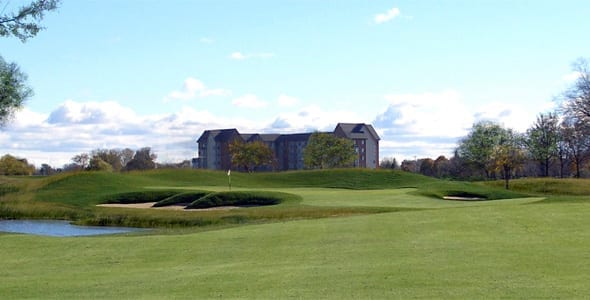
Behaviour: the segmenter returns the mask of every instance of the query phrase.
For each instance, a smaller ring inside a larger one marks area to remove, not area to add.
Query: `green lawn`
[[[0,295],[4,298],[51,298],[55,299],[90,298],[255,298],[259,299],[294,298],[368,299],[373,298],[582,298],[589,296],[590,260],[590,196],[542,195],[534,192],[535,197],[471,202],[442,200],[426,196],[434,191],[455,190],[457,183],[435,182],[404,184],[387,188],[353,189],[301,185],[280,187],[280,182],[265,184],[264,179],[244,177],[252,182],[235,188],[288,192],[301,197],[300,201],[268,208],[244,208],[273,218],[250,223],[244,226],[212,227],[204,231],[191,228],[161,229],[153,233],[112,236],[56,238],[0,233]],[[139,178],[116,177],[126,187],[132,181],[144,187],[173,187],[185,189],[224,189],[223,184],[187,184],[192,178],[176,181],[165,178],[159,182],[156,175],[151,173]],[[23,196],[20,200],[6,198],[2,201],[28,201],[24,209],[31,206],[34,201]],[[491,194],[500,193],[482,186],[468,188]],[[305,213],[278,219],[279,212],[287,214],[293,210]],[[50,190],[41,184],[35,195],[48,195]],[[98,210],[104,213],[110,211],[135,213],[128,209],[104,209]],[[118,191],[128,190],[110,182],[111,188]],[[326,214],[311,216],[306,213],[323,210]],[[86,200],[93,204],[99,197],[93,194]],[[201,214],[197,212],[176,212],[195,217]],[[56,182],[60,195],[68,196]],[[75,202],[72,207],[91,208]],[[348,209],[348,213],[330,215]]]

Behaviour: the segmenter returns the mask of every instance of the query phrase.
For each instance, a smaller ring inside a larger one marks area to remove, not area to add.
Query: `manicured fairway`
[[[304,208],[311,211],[327,208],[365,207],[383,209],[358,214],[280,219],[271,220],[267,223],[205,229],[177,228],[150,233],[114,236],[55,238],[0,233],[0,298],[86,299],[107,298],[113,299],[130,298],[152,299],[175,298],[245,298],[268,299],[301,298],[318,299],[448,298],[465,299],[498,298],[583,298],[590,295],[590,217],[590,200],[587,196],[553,197],[547,202],[542,195],[528,198],[470,202],[441,200],[421,195],[418,188],[400,188],[356,190],[314,187],[266,187],[270,191],[281,191],[301,196],[300,202],[266,209],[270,212]],[[202,189],[202,185],[189,186],[182,182],[183,188]],[[142,184],[156,186],[155,182],[141,180]],[[185,215],[199,212],[176,212]],[[113,209],[118,213],[129,209]],[[243,208],[254,211],[262,208]]]

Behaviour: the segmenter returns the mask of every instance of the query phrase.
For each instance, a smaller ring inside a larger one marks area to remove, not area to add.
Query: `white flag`
[[[231,174],[231,170],[232,169],[228,170],[227,175],[230,176]]]

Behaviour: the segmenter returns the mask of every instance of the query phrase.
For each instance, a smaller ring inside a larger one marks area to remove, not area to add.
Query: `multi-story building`
[[[279,170],[299,170],[304,168],[303,153],[312,133],[282,134],[240,134],[237,129],[223,129],[219,130],[205,130],[197,141],[198,145],[198,158],[193,159],[193,167],[198,168],[222,170],[231,169],[231,157],[229,151],[229,144],[236,140],[243,142],[261,141],[267,144],[275,155],[277,163],[275,167]],[[361,123],[339,123],[333,132],[326,132],[336,136],[352,140],[358,156],[353,166],[373,169],[379,166],[379,137],[372,125]]]

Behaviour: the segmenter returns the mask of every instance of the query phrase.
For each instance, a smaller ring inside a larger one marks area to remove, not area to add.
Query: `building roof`
[[[204,131],[197,141],[199,143],[205,143],[211,136],[218,142],[227,142],[238,136],[244,141],[248,142],[256,140],[260,140],[264,142],[287,141],[307,141],[312,133],[279,134],[260,134],[256,133],[252,134],[240,134],[237,129],[234,128],[230,129],[224,129],[208,130]],[[340,132],[350,139],[366,139],[370,137],[376,140],[381,140],[372,125],[363,123],[338,123],[338,124],[333,132],[324,132],[327,134],[333,134],[336,132]]]
[[[368,124],[360,123],[338,123],[335,130],[336,132],[340,128],[342,132],[347,138],[352,139],[365,139],[369,136],[376,140],[380,140],[380,138],[375,130],[372,125]]]
[[[232,129],[226,129],[206,130],[204,131],[197,141],[197,143],[207,142],[206,141],[210,138],[208,137],[212,137],[217,141],[221,141],[228,140],[232,137],[236,135],[239,135],[239,132],[234,128]]]

